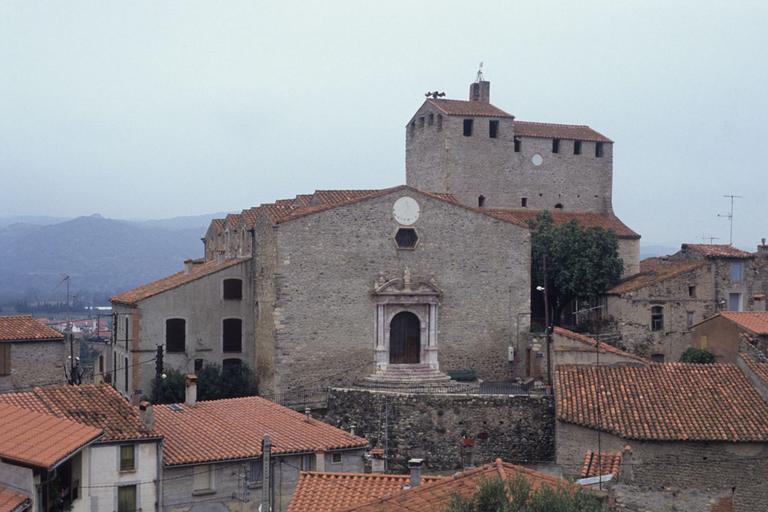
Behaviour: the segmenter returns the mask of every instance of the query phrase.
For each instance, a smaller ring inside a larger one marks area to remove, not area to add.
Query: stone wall
[[[765,479],[768,474],[768,443],[676,442],[639,441],[625,439],[603,432],[600,437],[602,451],[625,452],[620,479],[622,483],[653,489],[669,488],[731,491],[735,487],[734,502],[736,511],[746,511],[763,510],[768,499],[768,489],[765,485]],[[561,466],[564,476],[574,476],[578,473],[587,450],[597,450],[597,430],[557,421],[557,464]]]
[[[474,464],[488,463],[498,457],[508,462],[517,463],[551,461],[554,457],[554,404],[551,396],[465,395],[455,394],[416,394],[335,388],[330,390],[325,421],[348,431],[354,425],[355,433],[368,439],[372,447],[387,448],[390,470],[404,470],[408,459],[412,457],[424,458],[426,467],[433,470],[448,470],[459,469],[469,462],[470,454]],[[465,447],[464,437],[474,440],[474,447]]]
[[[499,118],[498,138],[490,138],[488,123],[493,118],[465,116],[473,121],[473,134],[468,137],[463,135],[463,116],[442,116],[442,121],[421,125],[419,118],[440,115],[439,111],[426,101],[414,116],[415,126],[406,125],[406,181],[408,185],[427,191],[454,193],[465,205],[478,206],[478,196],[484,195],[486,208],[520,208],[525,197],[528,208],[551,209],[560,203],[566,211],[612,212],[612,143],[603,143],[604,157],[595,157],[595,142],[581,141],[581,155],[574,155],[574,141],[562,139],[558,153],[552,153],[552,138],[521,137],[520,152],[514,152],[514,122],[508,118]],[[541,156],[542,162],[538,167],[531,162],[534,155]]]
[[[29,342],[11,343],[10,351],[11,359],[11,374],[7,376],[0,376],[0,391],[8,391],[15,390],[19,391],[28,390],[34,386],[66,383],[64,366],[69,364],[70,349],[69,344],[62,341],[52,341],[48,342]],[[79,341],[75,341],[73,350],[76,357],[79,357]]]

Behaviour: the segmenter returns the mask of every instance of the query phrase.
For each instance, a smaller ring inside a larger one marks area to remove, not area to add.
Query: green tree
[[[531,224],[532,236],[532,285],[534,289],[538,286],[543,286],[551,307],[555,311],[554,320],[559,319],[561,309],[573,299],[594,299],[603,293],[620,279],[623,269],[623,262],[618,254],[618,240],[614,232],[603,228],[584,228],[573,220],[558,226],[554,222],[549,212],[541,212]]]
[[[251,369],[245,364],[224,367],[214,364],[208,364],[198,373],[197,390],[197,399],[202,400],[211,400],[258,395],[258,383],[255,375]],[[166,377],[160,383],[158,403],[180,403],[185,401],[185,375],[177,370],[169,369],[164,372]],[[155,381],[152,385],[152,394],[155,389]]]
[[[713,353],[705,349],[690,347],[681,355],[680,362],[689,363],[710,364],[715,362],[715,357]]]
[[[564,485],[556,487],[543,486],[534,492],[525,477],[519,476],[505,481],[497,477],[482,481],[473,495],[469,497],[465,497],[455,494],[446,512],[598,512],[606,510],[605,505],[599,496],[580,488],[575,489]]]

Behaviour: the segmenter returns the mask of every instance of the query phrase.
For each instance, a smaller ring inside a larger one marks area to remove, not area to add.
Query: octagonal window
[[[415,229],[411,228],[399,228],[395,236],[395,240],[399,249],[413,249],[417,245],[418,237]]]

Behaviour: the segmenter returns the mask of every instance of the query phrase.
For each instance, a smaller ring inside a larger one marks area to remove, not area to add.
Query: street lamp
[[[551,366],[551,343],[552,339],[551,335],[550,316],[548,300],[548,294],[546,289],[544,286],[538,285],[535,289],[543,294],[545,313],[545,334],[547,350],[547,383],[551,390],[552,383]]]

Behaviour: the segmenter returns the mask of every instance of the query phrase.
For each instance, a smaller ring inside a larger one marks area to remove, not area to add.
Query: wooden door
[[[399,312],[392,320],[390,324],[390,364],[416,364],[420,362],[420,322],[417,316],[410,312]]]

